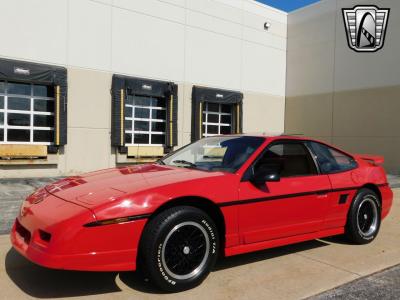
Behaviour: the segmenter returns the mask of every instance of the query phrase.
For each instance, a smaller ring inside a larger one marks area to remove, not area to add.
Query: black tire
[[[358,244],[366,244],[372,242],[379,232],[381,221],[381,208],[378,195],[373,191],[364,187],[356,195],[349,209],[345,233],[347,238],[353,243]]]
[[[143,272],[154,285],[164,291],[171,292],[176,292],[186,290],[194,287],[201,283],[207,276],[215,264],[219,251],[219,239],[217,227],[213,221],[206,213],[199,209],[188,206],[177,206],[164,211],[150,220],[143,232],[140,247],[139,263]]]

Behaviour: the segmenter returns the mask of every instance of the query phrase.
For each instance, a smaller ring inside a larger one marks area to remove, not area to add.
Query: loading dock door
[[[242,133],[242,106],[243,94],[239,92],[217,89],[194,86],[192,92],[192,141],[195,141],[201,138],[209,136],[238,133]]]
[[[169,152],[173,147],[177,145],[177,85],[173,83],[117,75],[113,75],[112,92],[112,145],[118,147],[120,153],[126,153],[132,156],[162,156],[165,152]]]
[[[53,153],[58,151],[58,147],[67,144],[67,70],[61,67],[4,59],[0,59],[0,156],[9,158],[40,157],[46,156],[48,152]]]

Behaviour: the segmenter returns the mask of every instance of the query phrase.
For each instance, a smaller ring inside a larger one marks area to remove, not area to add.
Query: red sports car
[[[328,236],[344,234],[354,243],[363,244],[371,242],[378,233],[381,221],[389,213],[393,196],[383,168],[379,165],[383,162],[383,157],[366,155],[353,155],[321,142],[302,137],[230,135],[205,138],[173,152],[155,163],[109,169],[63,179],[36,191],[25,200],[11,232],[11,241],[16,250],[33,262],[46,267],[71,270],[116,271],[142,269],[156,286],[167,291],[180,291],[197,285],[206,277],[215,264],[218,254],[229,256]]]

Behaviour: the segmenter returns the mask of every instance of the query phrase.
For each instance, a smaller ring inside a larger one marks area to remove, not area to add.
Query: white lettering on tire
[[[172,285],[176,285],[176,281],[170,278],[169,277],[166,273],[162,264],[161,257],[162,250],[163,246],[163,243],[160,243],[157,250],[157,265],[161,275],[163,278],[165,280]],[[207,221],[203,219],[201,222],[205,228],[208,232],[212,242],[211,245],[212,245],[212,249],[211,253],[212,255],[216,254],[217,244],[216,237],[214,232],[212,228]]]
[[[206,220],[202,220],[202,222],[201,223],[205,225],[206,229],[208,229],[208,231],[209,231],[212,242],[212,254],[215,254],[216,252],[216,240],[215,235],[213,231],[211,226],[210,226]]]
[[[175,285],[176,283],[177,282],[169,278],[167,274],[165,272],[161,262],[161,251],[163,244],[161,244],[163,243],[159,244],[157,252],[157,263],[159,270],[161,274],[164,279],[165,280],[172,285]]]

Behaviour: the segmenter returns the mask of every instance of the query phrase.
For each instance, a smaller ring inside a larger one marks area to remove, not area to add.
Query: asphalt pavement
[[[400,299],[400,265],[388,269],[353,281],[313,297],[308,298],[308,300],[366,300],[364,299],[373,300],[396,300]]]

